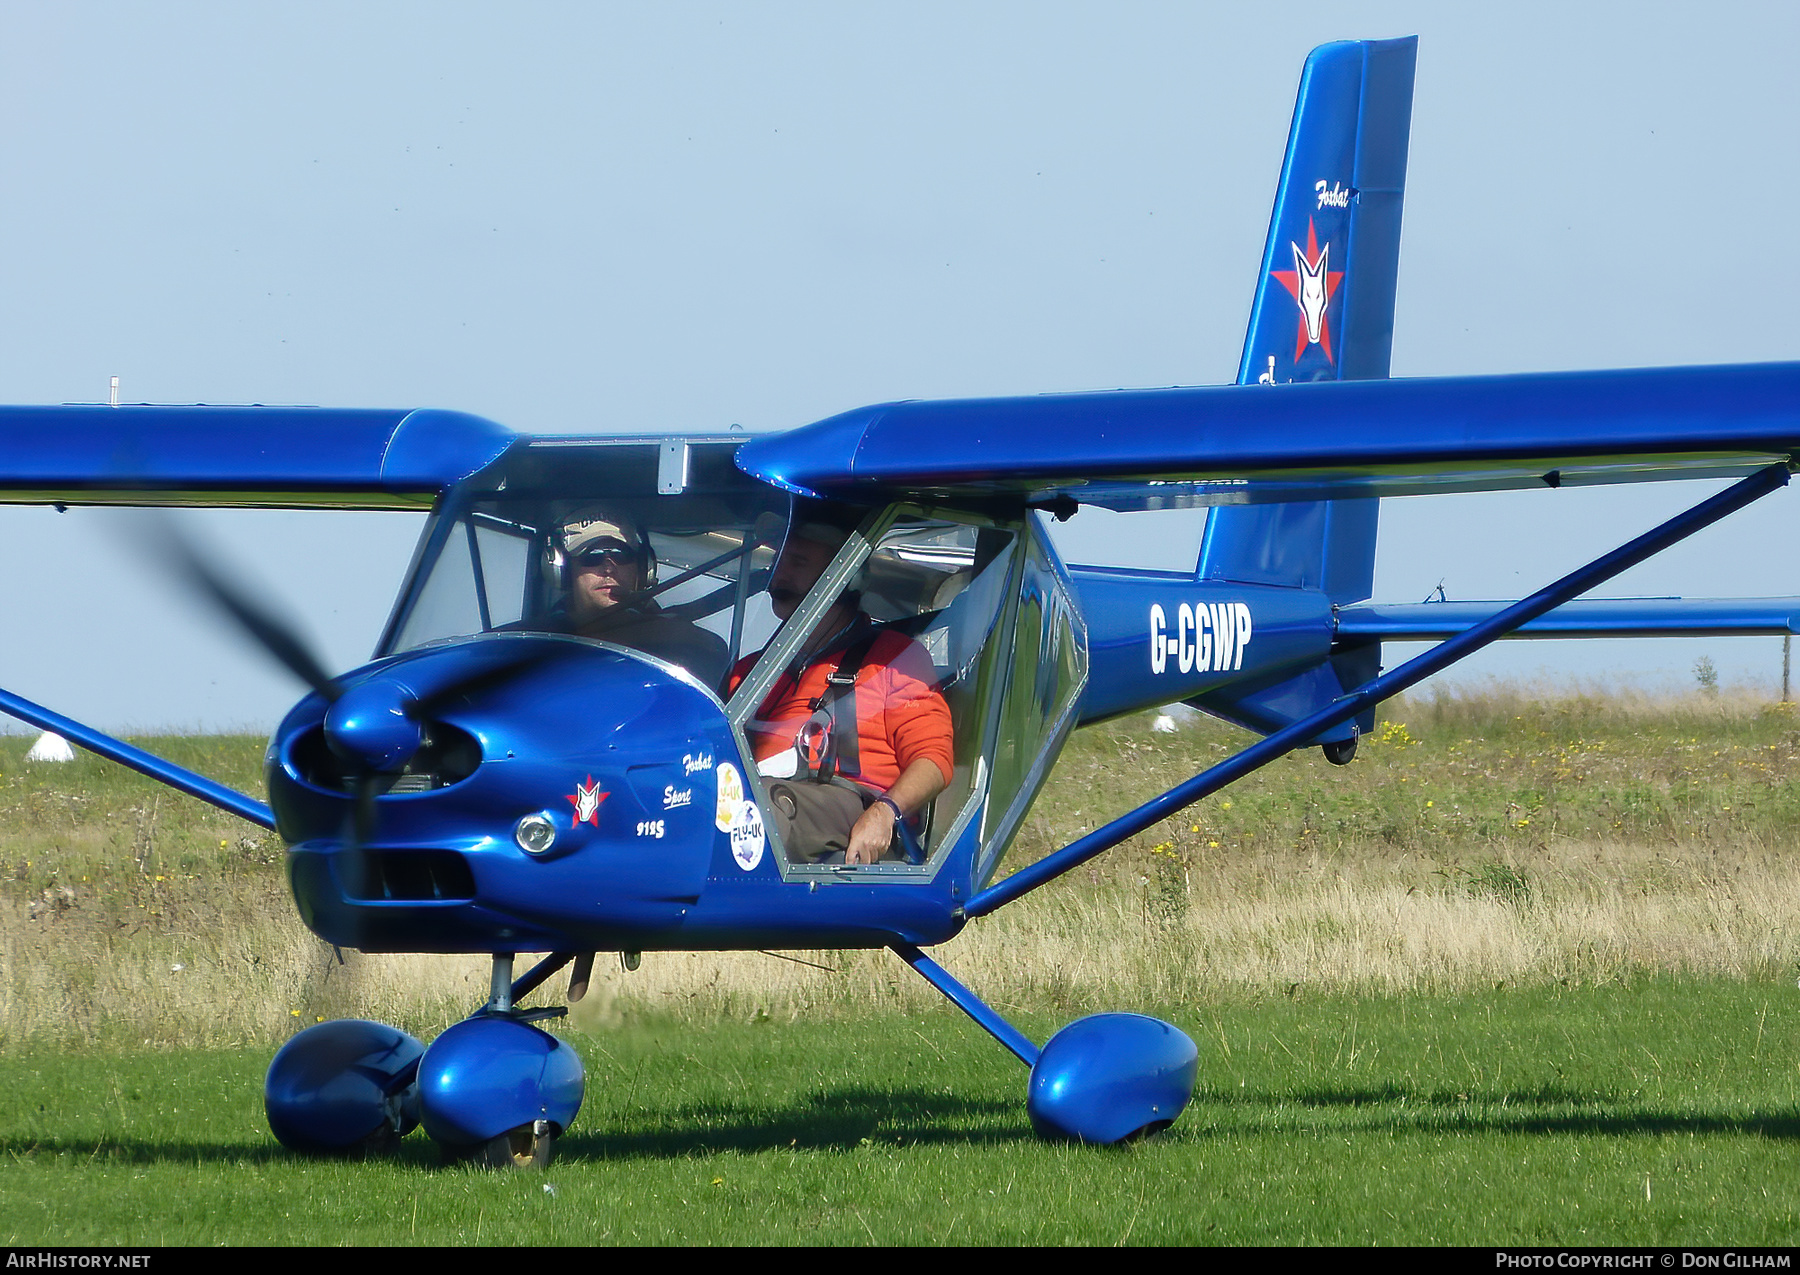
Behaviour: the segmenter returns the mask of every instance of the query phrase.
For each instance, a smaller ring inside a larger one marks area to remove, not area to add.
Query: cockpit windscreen
[[[566,633],[614,643],[681,667],[709,689],[718,689],[740,654],[762,648],[777,625],[767,599],[768,574],[785,522],[787,498],[736,470],[733,441],[643,442],[533,440],[450,497],[428,523],[409,578],[377,655],[485,632],[525,631]]]

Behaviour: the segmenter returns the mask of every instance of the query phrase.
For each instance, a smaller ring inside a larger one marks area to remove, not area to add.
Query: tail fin
[[[1333,43],[1314,49],[1303,71],[1238,378],[1241,385],[1332,379],[1384,379],[1388,373],[1417,38],[1399,40]],[[1198,578],[1324,589],[1339,604],[1366,599],[1372,590],[1378,501],[1356,500],[1324,503],[1227,506],[1211,511],[1197,569]]]

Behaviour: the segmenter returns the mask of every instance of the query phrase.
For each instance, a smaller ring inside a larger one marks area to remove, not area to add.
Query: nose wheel
[[[495,1170],[547,1168],[553,1160],[556,1146],[556,1131],[548,1121],[539,1120],[530,1125],[513,1129],[486,1142],[469,1158],[471,1163],[483,1168]]]
[[[574,954],[555,954],[515,983],[512,977],[512,955],[494,956],[490,999],[482,1010],[436,1037],[419,1063],[421,1123],[448,1159],[494,1169],[541,1168],[551,1163],[558,1134],[569,1126],[580,1107],[584,1086],[583,1067],[572,1048],[533,1025],[533,1020],[564,1013],[561,1009],[520,1011],[515,1002],[572,958]]]

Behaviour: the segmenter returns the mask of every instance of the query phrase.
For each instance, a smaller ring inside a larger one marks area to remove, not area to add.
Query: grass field
[[[1040,1144],[1023,1116],[1024,1070],[887,954],[796,954],[827,969],[757,955],[650,955],[637,975],[609,970],[567,1031],[589,1067],[586,1106],[547,1177],[444,1169],[420,1134],[390,1163],[297,1162],[273,1144],[260,1114],[260,1076],[281,1039],[321,1017],[368,1014],[429,1037],[481,1001],[486,969],[466,958],[332,958],[297,925],[280,876],[280,847],[250,828],[89,758],[58,769],[23,765],[24,739],[0,738],[0,1229],[5,1243],[1188,1242],[1782,1244],[1800,1235],[1793,1158],[1800,1129],[1799,725],[1785,708],[1729,698],[1537,697],[1501,690],[1487,696],[1399,704],[1348,769],[1305,754],[1273,767],[938,949],[946,964],[1039,1039],[1078,1014],[1128,1007],[1170,1018],[1201,1045],[1200,1089],[1166,1136],[1114,1151]],[[1024,862],[1225,754],[1238,737],[1213,724],[1159,736],[1141,719],[1078,734],[1014,852]],[[227,781],[254,787],[260,740],[177,740],[163,750]]]
[[[1025,1072],[953,1012],[871,1014],[854,1023],[647,1022],[575,1040],[588,1064],[588,1103],[549,1173],[499,1175],[441,1166],[418,1134],[395,1162],[296,1162],[274,1147],[260,1119],[261,1050],[19,1053],[0,1060],[0,1244],[1040,1243],[1792,1244],[1800,1198],[1793,1161],[1800,1114],[1792,985],[1649,980],[1630,986],[1388,998],[1336,997],[1159,1007],[1202,1042],[1201,1087],[1185,1117],[1165,1136],[1116,1150],[1044,1144],[1032,1136],[1021,1109]],[[1026,1024],[1041,1033],[1056,1020],[1036,1014]]]

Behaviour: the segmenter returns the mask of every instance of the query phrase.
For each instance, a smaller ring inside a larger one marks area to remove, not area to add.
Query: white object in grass
[[[75,752],[69,743],[60,735],[50,732],[44,732],[26,753],[26,761],[68,762],[75,760]]]

